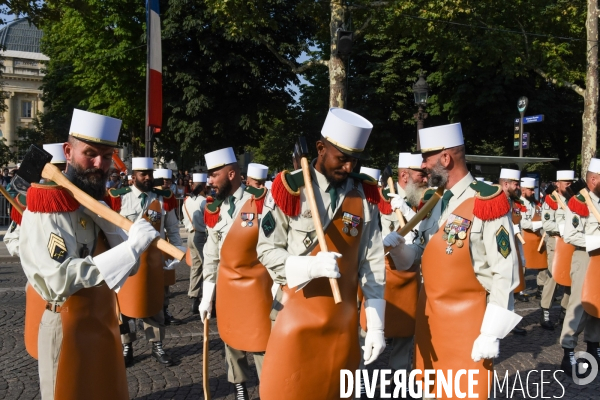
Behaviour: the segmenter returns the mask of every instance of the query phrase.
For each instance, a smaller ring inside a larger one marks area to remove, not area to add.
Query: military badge
[[[85,231],[87,223],[87,222],[84,218],[80,218],[79,223]]]
[[[574,228],[577,228],[579,224],[579,218],[577,216],[573,216],[572,220],[572,224]]]
[[[312,218],[312,213],[310,209],[305,210],[302,214],[302,217],[305,218]]]
[[[275,220],[270,210],[263,218],[261,223],[262,229],[266,237],[269,237],[272,232],[274,231],[275,227]]]
[[[149,209],[147,210],[146,211],[146,217],[145,219],[152,224],[160,221],[161,216],[161,212],[156,211]]]
[[[66,244],[63,238],[59,236],[54,233],[51,233],[47,247],[49,252],[50,257],[57,262],[61,263],[65,261],[67,257],[67,251]]]
[[[550,220],[550,215],[549,213],[545,213],[544,216],[544,218],[546,221]]]
[[[361,217],[352,214],[344,211],[343,215],[342,220],[344,224],[343,232],[352,236],[358,236],[358,230],[357,228],[361,221]]]
[[[501,226],[497,231],[495,235],[497,244],[498,252],[506,259],[511,252],[509,236],[508,232],[504,226]]]
[[[255,214],[253,213],[240,213],[240,216],[242,220],[241,225],[243,227],[252,227]]]
[[[442,239],[447,242],[446,254],[451,255],[453,252],[452,246],[456,243],[458,248],[462,248],[464,245],[464,240],[467,236],[467,232],[470,226],[471,221],[459,216],[454,214],[450,214],[445,225],[444,229],[444,233],[442,235]]]
[[[310,247],[312,243],[312,239],[310,237],[309,233],[307,233],[305,238],[303,240],[303,244],[304,244],[306,248],[308,248]]]

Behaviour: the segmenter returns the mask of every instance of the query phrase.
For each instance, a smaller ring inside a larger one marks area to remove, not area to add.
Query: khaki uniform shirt
[[[275,228],[267,237],[261,227],[257,248],[259,260],[270,272],[275,283],[282,285],[287,284],[285,269],[286,259],[291,255],[297,256],[309,255],[318,242],[317,237],[305,191],[300,189],[301,211],[297,217],[287,217],[276,204],[269,191],[263,209],[263,216],[270,211],[275,221]],[[368,202],[364,197],[362,186],[357,181],[358,190],[363,198],[363,230],[359,246],[359,265],[358,274],[361,287],[366,299],[383,299],[385,279],[384,250],[378,218],[379,214],[377,206]],[[322,224],[325,231],[334,216],[335,211],[331,206],[331,200],[329,192],[329,183],[324,175],[314,169],[311,164],[312,184]],[[354,187],[354,181],[351,177],[346,182],[342,187],[337,189],[337,208],[341,207],[346,196]]]
[[[161,219],[161,228],[159,232],[161,238],[165,240],[165,231],[169,242],[175,246],[181,246],[182,242],[179,231],[179,222],[174,210],[166,211],[163,205],[163,198],[152,191],[145,193],[148,195],[143,209],[141,205],[141,196],[142,192],[133,184],[130,192],[121,195],[121,207],[120,214],[134,222],[141,218],[144,212],[152,201],[157,198],[161,205],[162,212]]]
[[[533,230],[532,218],[535,216],[536,210],[536,205],[525,198],[521,197],[520,199],[526,207],[527,211],[522,214],[521,224],[521,228],[524,229]]]
[[[598,222],[591,210],[588,217],[582,217],[574,213],[569,209],[568,209],[565,216],[566,223],[565,224],[564,239],[566,243],[585,248],[586,245],[585,240],[585,235],[593,235],[597,236],[600,235],[600,227]],[[600,211],[599,203],[600,199],[593,192],[589,192],[589,195],[596,209]]]
[[[542,217],[543,227],[544,231],[549,232],[560,232],[559,226],[563,225],[561,226],[564,231],[565,219],[566,213],[561,206],[559,202],[557,202],[558,208],[554,210],[548,206],[545,202],[542,207]],[[555,196],[559,196],[565,205],[567,204],[566,198],[560,194],[556,191],[552,194]]]
[[[222,246],[227,236],[228,232],[246,201],[253,196],[245,191],[246,187],[243,183],[233,194],[234,198],[233,203],[235,207],[231,217],[229,213],[231,206],[229,196],[220,206],[219,220],[213,228],[207,227],[207,240],[203,250],[204,258],[204,262],[202,271],[205,281],[216,283],[217,277],[217,273],[220,260],[220,254]],[[256,219],[253,223],[260,223]]]
[[[204,221],[204,210],[206,206],[206,198],[200,195],[196,196],[190,195],[185,200],[182,208],[184,227],[189,232],[206,232],[206,227]],[[191,216],[192,221],[189,220]]]
[[[490,221],[483,221],[476,217],[471,222],[469,241],[471,260],[476,277],[489,294],[489,302],[504,308],[509,308],[513,289],[519,284],[518,262],[514,239],[513,226],[510,212],[501,217]],[[469,186],[474,180],[473,176],[469,173],[450,189],[453,194],[445,210],[441,212],[442,200],[440,199],[433,209],[430,217],[422,221],[417,238],[411,246],[416,250],[417,255],[415,261],[420,263],[425,247],[433,235],[437,233],[440,227],[444,226],[450,214],[464,201],[475,196],[476,192]],[[509,235],[511,251],[505,259],[499,251],[496,239],[496,234],[501,227],[505,228]],[[451,255],[445,260],[440,260],[440,267],[451,267]]]

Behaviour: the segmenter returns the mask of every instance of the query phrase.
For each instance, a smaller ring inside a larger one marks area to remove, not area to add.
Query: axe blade
[[[393,171],[390,165],[387,165],[382,172],[381,179],[381,181],[384,188],[387,184],[388,178],[393,176]]]
[[[544,191],[546,195],[549,195],[553,193],[557,190],[557,188],[553,183],[549,183],[545,188]]]
[[[578,194],[580,191],[587,188],[587,185],[585,181],[584,181],[580,178],[572,183],[567,189],[567,190],[571,196]]]
[[[300,152],[303,157],[308,157],[309,153],[308,146],[305,137],[301,136],[300,136],[298,140],[298,144]]]
[[[37,183],[41,180],[42,176],[41,176],[44,166],[52,160],[52,155],[43,149],[32,144],[25,155],[18,170],[12,181],[13,185],[18,192],[25,194],[31,183]]]

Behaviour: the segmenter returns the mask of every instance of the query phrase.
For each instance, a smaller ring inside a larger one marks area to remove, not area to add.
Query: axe
[[[557,192],[557,187],[551,183],[545,188],[545,192],[547,196],[555,192]],[[565,203],[563,201],[558,193],[557,194],[556,199],[561,208],[566,212],[567,211],[567,207]]]
[[[580,194],[584,197],[586,204],[593,214],[596,219],[600,222],[600,214],[593,203],[589,195],[587,188],[587,183],[580,178],[572,183],[568,188],[567,186],[567,191],[573,195]]]
[[[209,330],[209,318],[206,318],[204,321],[203,349],[203,380],[204,400],[211,400],[209,379],[208,362]]]
[[[304,137],[299,137],[298,143],[296,143],[295,150],[295,155],[300,155],[301,157],[300,161],[304,179],[304,186],[312,217],[313,222],[317,236],[318,242],[322,251],[327,252],[328,250],[323,229],[312,185],[312,181],[310,172],[309,163],[307,157],[309,153],[307,144]],[[330,284],[336,305],[342,301],[339,287],[336,279],[333,278],[329,278]]]
[[[16,190],[25,194],[31,183],[37,183],[42,178],[53,181],[68,191],[80,204],[118,227],[128,231],[133,223],[131,221],[103,205],[70,182],[57,167],[49,163],[53,156],[44,150],[34,145],[31,145],[23,160],[19,169],[12,182]],[[182,260],[186,254],[163,239],[158,238],[156,245],[162,251],[168,254],[178,260]]]
[[[390,194],[395,194],[395,188],[392,175],[393,173],[391,168],[388,164],[385,168],[383,172],[382,181],[387,182]],[[404,218],[401,211],[398,209],[394,210],[399,222],[399,228],[403,228],[405,224]]]
[[[23,210],[21,207],[12,196],[8,193],[4,187],[0,185],[0,192],[8,201],[21,215],[23,214]]]

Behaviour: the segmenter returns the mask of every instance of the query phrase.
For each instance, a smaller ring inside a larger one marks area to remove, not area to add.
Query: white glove
[[[395,231],[394,231],[386,235],[386,236],[383,241],[383,245],[386,247],[397,247],[397,246],[405,244],[405,238],[399,234]]]
[[[475,341],[473,345],[471,357],[476,363],[482,359],[493,358],[499,356],[499,339],[502,339],[521,321],[522,317],[511,311],[491,303],[487,305],[486,310],[480,331],[481,333]]]
[[[514,235],[519,234],[517,233],[521,233],[520,225],[518,224],[513,224],[513,229]]]
[[[396,232],[389,233],[384,240],[384,247],[389,244],[393,246],[396,243],[400,243],[393,247],[389,250],[389,254],[397,270],[402,271],[410,269],[415,261],[416,255],[416,250],[411,246],[407,246],[405,243],[405,239]]]
[[[285,266],[287,281],[289,287],[296,287],[302,285],[298,290],[305,286],[312,279],[321,277],[336,278],[340,277],[339,269],[336,260],[343,255],[333,252],[325,252],[321,251],[315,256],[290,256],[286,259]]]
[[[401,209],[399,210],[403,211],[403,209],[408,207],[404,198],[397,194],[393,194],[391,193],[387,195],[393,200],[391,200],[391,204],[392,210]]]
[[[129,236],[127,242],[136,254],[136,258],[139,258],[142,252],[146,250],[150,244],[155,238],[159,237],[159,233],[149,222],[142,218],[134,222],[129,231]]]
[[[589,235],[585,235],[585,237],[586,251],[589,252],[593,251],[599,248],[600,248],[600,236]]]
[[[163,268],[163,269],[168,270],[172,270],[176,268],[176,266],[181,262],[178,260],[174,259],[170,259],[165,261],[165,265]]]
[[[542,221],[532,221],[532,229],[534,232],[541,229],[543,224]]]
[[[369,299],[365,301],[365,310],[367,322],[367,333],[365,339],[365,346],[363,347],[365,366],[375,361],[379,355],[383,353],[386,347],[384,332],[384,321],[386,301],[382,299]]]
[[[200,320],[204,323],[205,319],[210,319],[212,309],[214,292],[215,290],[215,283],[204,280],[203,285],[203,295],[199,307]]]

